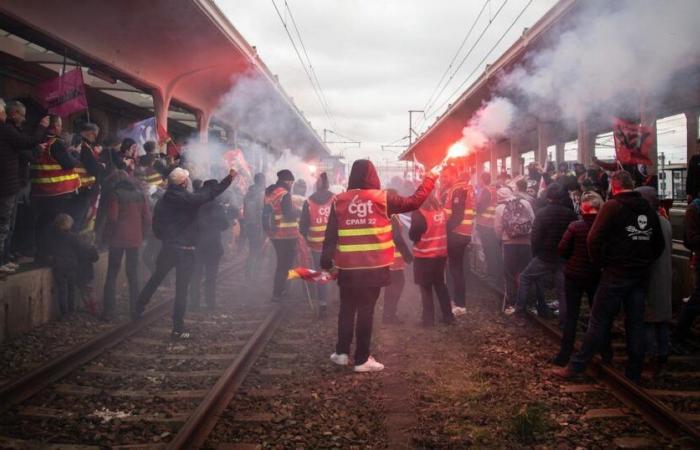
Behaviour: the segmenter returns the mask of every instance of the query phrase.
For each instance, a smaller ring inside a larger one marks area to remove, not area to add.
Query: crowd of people
[[[288,279],[291,268],[305,265],[336,277],[340,295],[337,346],[330,360],[339,365],[349,365],[350,346],[355,338],[354,370],[362,373],[384,369],[370,354],[374,307],[384,290],[383,323],[402,324],[396,308],[409,277],[418,287],[422,303],[421,326],[435,326],[435,305],[439,306],[441,323],[448,325],[467,312],[467,292],[479,283],[490,283],[503,291],[502,313],[515,317],[525,314],[532,298],[538,316],[557,316],[563,333],[560,351],[552,358],[563,378],[580,373],[597,353],[607,362],[612,359],[611,326],[620,309],[624,310],[628,360],[626,376],[637,382],[648,354],[660,374],[673,345],[681,347],[700,309],[700,282],[682,308],[676,328],[671,333],[671,225],[657,195],[656,178],[643,167],[612,165],[594,159],[594,165],[528,165],[525,175],[514,178],[503,172],[493,181],[488,173],[472,174],[455,164],[428,172],[419,184],[394,179],[385,190],[371,161],[355,160],[344,192],[331,193],[326,173],[318,175],[313,193],[306,197],[307,185],[286,168],[278,172],[276,182],[266,187],[263,173],[256,174],[242,201],[242,208],[226,206],[220,198],[238,174],[232,168],[222,180],[193,180],[181,160],[158,153],[156,142],[146,142],[142,150],[132,139],[100,139],[98,125],[84,121],[73,136],[63,132],[60,116],[44,116],[32,134],[23,131],[26,110],[20,102],[0,105],[0,273],[15,273],[20,252],[53,269],[57,305],[62,315],[72,312],[79,298],[84,308],[110,321],[115,317],[117,278],[124,258],[128,283],[129,312],[137,320],[172,268],[175,272],[173,338],[189,338],[183,322],[187,306],[199,308],[202,296],[207,307],[216,308],[216,282],[224,250],[223,237],[237,219],[241,226],[238,251],[248,248],[246,275],[256,274],[260,269],[268,240],[276,256],[271,302],[285,302],[292,296]],[[696,255],[700,250],[700,189],[690,189],[685,219],[685,244]],[[109,251],[101,311],[95,300],[94,269],[101,248]],[[318,315],[325,318],[332,290],[324,283],[306,285],[306,295],[318,303]],[[574,351],[584,293],[588,301],[589,318],[579,351]],[[138,282],[141,261],[151,274],[142,289]],[[700,275],[700,265],[692,258],[697,280]],[[555,298],[546,301],[552,285]],[[404,274],[412,263],[412,277]]]

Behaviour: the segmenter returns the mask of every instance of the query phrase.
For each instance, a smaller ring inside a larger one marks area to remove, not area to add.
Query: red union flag
[[[654,141],[655,136],[653,127],[627,122],[621,119],[616,119],[613,131],[617,161],[623,164],[637,164],[652,165],[652,161],[649,158],[650,149]]]
[[[81,68],[77,68],[63,74],[63,75],[44,82],[38,85],[37,92],[39,99],[48,112],[54,114],[65,117],[75,112],[84,110],[88,108]]]

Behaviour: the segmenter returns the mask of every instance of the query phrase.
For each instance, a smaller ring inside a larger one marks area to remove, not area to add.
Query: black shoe
[[[537,311],[538,316],[541,317],[545,319],[550,319],[554,318],[554,313],[551,309],[547,308],[546,309],[542,309]]]
[[[569,357],[565,356],[560,353],[552,359],[552,363],[560,367],[565,367],[567,366],[569,361]]]

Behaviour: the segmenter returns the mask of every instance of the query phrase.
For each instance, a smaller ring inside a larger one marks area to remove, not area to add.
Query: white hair
[[[189,177],[189,171],[188,171],[179,167],[172,170],[168,177],[170,183],[176,185],[180,185],[184,183]]]

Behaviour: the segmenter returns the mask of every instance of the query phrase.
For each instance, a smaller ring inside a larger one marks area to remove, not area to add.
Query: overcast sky
[[[402,149],[393,148],[394,153],[380,151],[380,146],[397,141],[408,134],[408,109],[423,109],[455,53],[486,1],[487,6],[456,62],[455,67],[491,21],[489,28],[435,105],[428,119],[429,124],[446,108],[435,109],[462,83],[508,28],[530,0],[287,0],[327,100],[335,125],[327,117],[295,53],[271,0],[215,0],[234,25],[250,44],[256,46],[262,59],[280,79],[282,85],[321,135],[324,128],[332,129],[350,138],[362,141],[361,149],[351,149],[341,145],[331,145],[334,151],[342,150],[348,160],[369,156],[373,159],[394,159]],[[534,0],[485,62],[492,62],[520,36],[524,28],[532,25],[555,4],[556,0]],[[274,0],[295,39],[296,35],[283,0]],[[465,86],[462,91],[483,71],[483,64]],[[506,1],[497,17],[496,12]],[[419,131],[426,129],[426,122]]]

